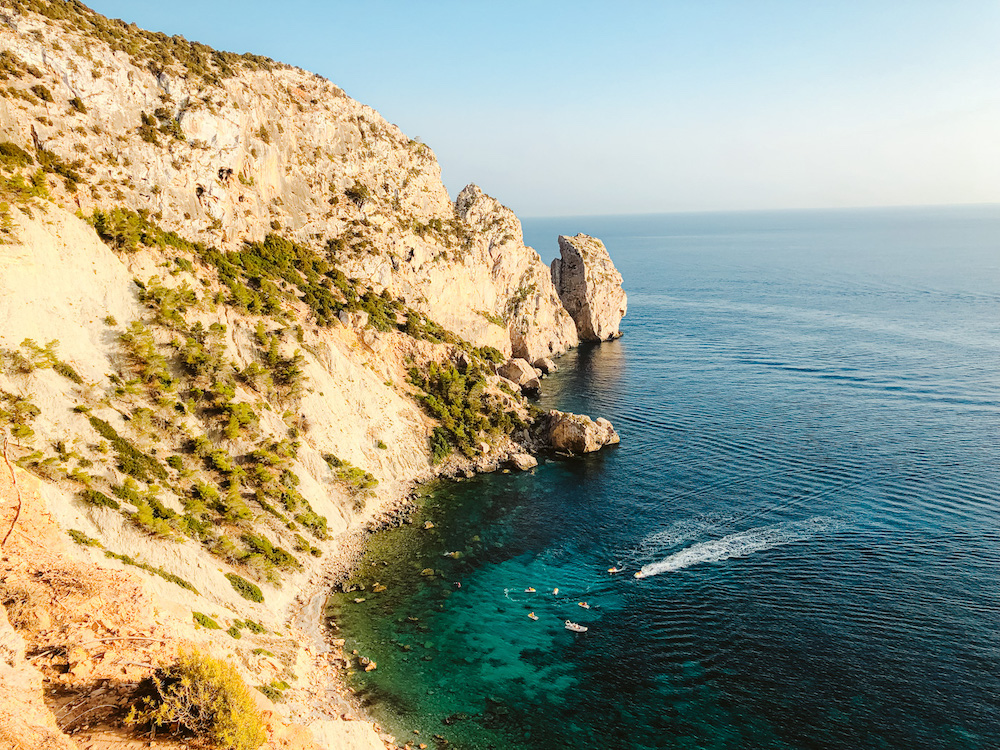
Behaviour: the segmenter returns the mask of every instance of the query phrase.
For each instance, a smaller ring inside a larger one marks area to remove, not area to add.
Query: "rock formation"
[[[553,410],[547,413],[548,423],[545,433],[549,444],[554,450],[576,454],[594,452],[605,446],[620,443],[620,438],[608,419],[599,418],[595,421],[588,416],[562,412]]]
[[[622,277],[615,267],[603,243],[597,239],[584,234],[579,234],[574,237],[559,236],[558,240],[561,257],[553,260],[551,267],[552,280],[562,302],[574,320],[580,340],[595,341],[609,340],[620,336],[620,323],[627,311],[627,299],[622,287]]]
[[[539,378],[542,373],[522,358],[513,358],[499,367],[497,371],[500,376],[510,381],[524,391],[534,392],[539,390],[540,386]]]

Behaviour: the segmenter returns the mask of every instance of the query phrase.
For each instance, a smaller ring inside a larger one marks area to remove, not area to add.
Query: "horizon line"
[[[745,214],[812,212],[858,211],[871,210],[892,210],[991,207],[1000,208],[1000,201],[988,202],[929,204],[900,204],[878,205],[771,208],[715,209],[701,209],[666,211],[652,211],[617,213],[571,214],[526,214],[515,212],[519,220],[534,219],[566,219],[657,216],[670,215]]]

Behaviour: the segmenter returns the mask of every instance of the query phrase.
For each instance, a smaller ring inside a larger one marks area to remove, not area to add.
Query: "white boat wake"
[[[713,540],[692,545],[659,561],[645,565],[635,574],[635,578],[645,578],[667,572],[676,571],[703,563],[717,562],[737,557],[741,557],[787,544],[806,540],[818,534],[835,528],[838,524],[833,518],[815,517],[810,519],[751,529]]]

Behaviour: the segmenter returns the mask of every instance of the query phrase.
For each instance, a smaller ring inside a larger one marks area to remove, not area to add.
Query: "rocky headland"
[[[74,1],[4,0],[0,3],[0,422],[4,458],[0,472],[0,748],[180,747],[181,738],[124,720],[154,676],[167,676],[191,646],[230,665],[249,691],[260,740],[269,748],[371,748],[394,742],[351,713],[327,677],[360,664],[322,638],[323,594],[357,551],[358,535],[390,518],[415,483],[437,476],[507,468],[530,469],[540,448],[579,453],[618,441],[607,420],[540,412],[523,394],[538,391],[558,356],[580,342],[616,337],[626,305],[620,277],[599,240],[560,237],[561,257],[550,270],[524,241],[517,216],[472,184],[451,201],[432,151],[320,76],[253,55],[235,55],[105,18]]]

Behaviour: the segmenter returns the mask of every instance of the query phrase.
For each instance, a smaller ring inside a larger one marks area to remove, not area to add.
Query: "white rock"
[[[516,469],[523,471],[530,470],[538,465],[537,460],[529,454],[525,453],[520,453],[512,455],[511,462]]]
[[[581,233],[573,237],[562,236],[558,238],[561,257],[553,260],[551,267],[552,281],[563,303],[575,322],[580,340],[603,341],[621,336],[620,323],[627,310],[627,297],[622,288],[622,277],[615,267],[603,243],[597,239]]]
[[[607,445],[620,443],[620,438],[609,421],[602,418],[594,420],[587,416],[552,410],[548,414],[549,422],[547,432],[549,442],[554,449],[576,454],[594,452]]]

